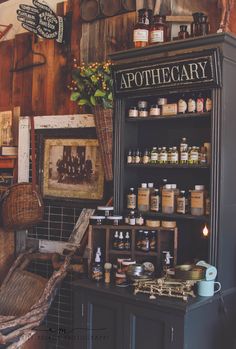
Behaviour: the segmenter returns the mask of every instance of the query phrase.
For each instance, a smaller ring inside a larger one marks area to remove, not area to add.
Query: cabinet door
[[[127,306],[125,310],[125,331],[124,335],[125,341],[124,349],[145,349],[143,348],[152,349],[183,349],[183,324],[181,319],[175,319],[173,315],[170,315],[138,306]]]
[[[122,304],[114,300],[114,301],[102,298],[97,294],[96,295],[91,293],[86,295],[86,305],[85,303],[86,310],[87,344],[86,349],[119,349],[123,348],[123,332],[122,309]]]

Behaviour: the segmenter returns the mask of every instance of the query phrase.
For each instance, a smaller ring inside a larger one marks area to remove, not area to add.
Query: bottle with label
[[[186,99],[184,94],[183,93],[181,97],[178,101],[178,113],[182,113],[180,114],[186,113],[187,109],[187,104]]]
[[[135,159],[135,163],[138,164],[141,162],[141,158],[140,154],[141,156],[139,149],[137,149],[136,152]]]
[[[198,216],[204,215],[205,209],[205,190],[204,185],[195,185],[195,190],[192,190],[191,193],[191,215]]]
[[[157,44],[162,43],[166,41],[166,34],[167,30],[166,23],[166,18],[165,16],[155,15],[153,18],[152,24],[150,27],[149,34],[150,40],[150,44]]]
[[[113,249],[117,250],[118,246],[118,242],[119,236],[118,230],[117,232],[116,230],[113,238],[113,244],[112,245]]]
[[[142,160],[143,164],[148,164],[150,161],[150,154],[148,150],[149,149],[145,149],[145,151],[144,151]]]
[[[174,147],[173,147],[171,155],[171,164],[178,164],[179,162],[179,154],[176,146]]]
[[[206,147],[202,146],[199,153],[199,163],[202,164],[207,164],[207,151]]]
[[[136,150],[133,150],[132,153],[132,163],[134,164],[135,163],[136,155]]]
[[[196,146],[193,146],[190,151],[189,156],[189,164],[198,164],[199,162],[199,154],[198,150]]]
[[[159,116],[160,114],[160,109],[158,105],[157,104],[155,105],[151,105],[149,112],[149,116]]]
[[[139,111],[139,117],[148,117],[149,116],[148,111],[148,109],[146,108],[140,108]]]
[[[196,99],[195,94],[192,94],[188,100],[188,113],[195,113],[196,111]]]
[[[124,239],[122,230],[119,234],[117,245],[117,249],[120,250],[124,250]]]
[[[188,162],[188,146],[187,141],[185,137],[183,137],[180,144],[180,164],[187,164]]]
[[[210,112],[212,109],[212,100],[208,95],[205,102],[205,110],[206,112]]]
[[[162,254],[163,254],[162,261],[162,270],[163,276],[167,276],[167,273],[171,266],[171,259],[173,259],[173,258],[170,253],[169,251],[163,251]]]
[[[162,193],[162,211],[163,213],[172,214],[175,212],[175,198],[174,191],[171,184],[166,184],[165,188],[163,188]]]
[[[171,164],[172,153],[172,149],[174,148],[170,147],[169,147],[167,155],[167,163],[170,164]]]
[[[187,199],[185,190],[181,190],[179,196],[177,198],[177,205],[176,212],[182,214],[186,214],[187,212]]]
[[[132,151],[130,148],[128,151],[127,160],[127,164],[132,164]]]
[[[157,233],[154,229],[152,232],[151,230],[150,245],[150,251],[156,251],[157,243]]]
[[[187,140],[185,137],[183,137],[180,143],[180,154],[184,149],[185,151],[188,147]]]
[[[148,231],[144,231],[143,234],[141,246],[141,250],[145,252],[149,252],[150,250],[149,232]]]
[[[153,163],[154,164],[158,162],[158,154],[157,147],[153,147],[151,151],[150,159],[150,163]]]
[[[144,9],[140,9],[138,12],[138,21],[134,27],[133,34],[133,38],[134,46],[135,48],[144,47],[148,45],[149,43],[149,29],[150,21],[152,14],[152,10]]]
[[[138,213],[135,219],[135,224],[140,226],[144,225],[144,219],[141,213]]]
[[[139,230],[136,235],[136,250],[141,250],[142,242],[143,230]]]
[[[150,182],[152,183],[149,182],[148,185],[148,187],[150,191],[150,197],[152,195],[155,189],[154,188],[154,183]]]
[[[150,201],[150,210],[154,212],[159,212],[160,210],[160,196],[159,191],[158,189],[154,189],[154,191],[151,196]]]
[[[166,164],[168,159],[167,154],[167,152],[166,147],[162,147],[162,149],[160,155],[159,163],[162,164]]]
[[[127,196],[127,209],[136,209],[136,195],[134,191],[134,188],[131,188],[130,187],[129,192]]]
[[[136,224],[135,213],[132,209],[130,212],[129,222],[129,226],[130,225],[134,226]]]
[[[204,112],[204,99],[201,93],[200,92],[197,98],[196,105],[197,103],[196,109],[197,113],[200,113]]]
[[[147,183],[142,183],[140,188],[138,188],[138,210],[142,212],[146,212],[149,211],[150,194],[150,190],[147,186]]]
[[[124,243],[124,249],[126,250],[130,250],[131,248],[131,241],[130,237],[129,232],[126,232]]]
[[[96,255],[95,260],[92,266],[92,270],[91,275],[92,280],[99,282],[102,281],[103,277],[103,266],[101,262],[101,257],[99,253],[97,251]]]

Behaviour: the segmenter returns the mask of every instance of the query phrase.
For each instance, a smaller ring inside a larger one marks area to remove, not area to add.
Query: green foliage
[[[112,91],[113,87],[113,81],[111,75],[111,62],[106,62],[104,63],[92,63],[87,65],[83,64],[79,67],[75,62],[72,72],[72,81],[69,87],[71,94],[70,99],[74,102],[81,106],[86,105],[93,107],[99,105],[106,109],[113,108],[113,95]]]

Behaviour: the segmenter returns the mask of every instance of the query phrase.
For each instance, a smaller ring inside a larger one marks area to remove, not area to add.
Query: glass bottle
[[[142,213],[138,213],[135,219],[136,226],[137,225],[142,226],[144,223],[144,219]]]
[[[205,112],[204,111],[204,99],[201,93],[198,94],[200,95],[198,95],[196,103],[197,105],[196,109],[197,113]]]
[[[143,156],[143,164],[148,164],[150,161],[150,154],[148,150],[149,149],[145,149]]]
[[[135,209],[136,207],[136,195],[134,191],[134,188],[131,187],[129,190],[129,192],[127,196],[127,209]]]
[[[151,231],[150,244],[150,251],[156,251],[157,241],[157,232],[155,231]]]
[[[199,160],[199,153],[196,146],[193,146],[191,149],[189,156],[189,164],[198,164]]]
[[[155,15],[153,18],[152,24],[150,27],[149,34],[150,40],[150,44],[157,44],[165,42],[166,40],[167,27],[166,26],[166,18],[165,16]]]
[[[149,43],[149,29],[150,21],[152,14],[152,10],[144,9],[140,9],[138,12],[138,21],[134,27],[133,33],[133,37],[134,47],[137,48],[144,47],[148,45]]]
[[[195,189],[191,191],[191,215],[198,216],[204,215],[205,209],[205,190],[204,185],[195,185]]]
[[[171,164],[178,164],[179,162],[179,154],[176,146],[174,147],[173,148],[171,156]]]
[[[196,99],[195,94],[193,94],[189,97],[188,102],[188,113],[192,113],[196,112]]]
[[[178,101],[178,113],[181,113],[182,114],[186,112],[187,110],[187,104],[186,99],[184,94],[182,94],[182,95]]]
[[[136,151],[135,159],[135,163],[138,164],[141,162],[140,152],[138,148]]]
[[[135,215],[135,213],[132,209],[130,212],[129,225],[130,225],[134,226],[136,222]]]
[[[177,198],[177,205],[176,209],[177,213],[182,214],[186,214],[187,210],[187,205],[186,194],[185,190],[181,190],[179,196]]]
[[[124,240],[123,233],[122,230],[119,234],[118,242],[117,245],[117,249],[120,250],[124,250]]]
[[[154,212],[159,212],[160,210],[160,197],[159,190],[157,189],[155,189],[151,196],[150,201],[150,210]]]
[[[130,148],[128,151],[127,160],[127,164],[132,164],[132,151]]]
[[[189,38],[189,34],[187,30],[187,25],[180,25],[180,30],[178,34],[178,39],[185,39]]]
[[[96,253],[95,261],[94,262],[92,266],[92,272],[91,274],[92,280],[99,282],[100,281],[103,279],[103,267],[101,261],[101,257],[99,253]]]
[[[154,164],[158,162],[158,156],[157,147],[153,147],[151,151],[150,163],[153,163]]]
[[[167,162],[167,152],[166,147],[162,147],[162,150],[161,150],[159,163],[162,164],[166,164]]]
[[[163,213],[172,214],[175,212],[175,198],[174,191],[171,184],[166,184],[165,188],[163,188],[162,193],[162,211]]]
[[[136,248],[137,250],[141,250],[142,240],[143,230],[139,230],[136,235]]]
[[[142,212],[145,212],[149,211],[150,199],[150,190],[147,186],[147,183],[142,183],[140,188],[138,188],[138,210]]]
[[[170,164],[171,164],[172,155],[172,151],[173,149],[174,148],[170,147],[167,154],[167,163]]]
[[[129,232],[126,232],[124,244],[124,249],[126,250],[130,250],[131,246],[131,241],[130,237]]]
[[[141,246],[141,250],[145,252],[149,252],[150,250],[149,232],[148,231],[144,231],[143,234]]]
[[[181,139],[180,146],[180,153],[184,150],[186,150],[188,148],[187,139],[188,138],[184,137]]]
[[[205,106],[205,110],[206,112],[210,112],[212,109],[212,99],[208,96],[206,97]]]
[[[207,164],[207,151],[206,147],[202,146],[201,147],[199,155],[200,154],[199,160],[200,164]]]
[[[115,233],[113,239],[113,249],[117,250],[116,249],[118,248],[118,241],[119,235],[118,231],[115,231]]]

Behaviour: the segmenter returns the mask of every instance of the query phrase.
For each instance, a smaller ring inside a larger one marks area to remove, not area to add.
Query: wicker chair
[[[69,271],[83,272],[83,265],[75,264],[71,264],[75,251],[73,251],[64,257],[64,261],[61,262],[61,256],[57,254],[49,254],[33,253],[33,251],[29,251],[20,254],[10,269],[0,288],[0,348],[16,349],[19,348],[33,336],[36,332],[38,327],[44,319],[54,298],[59,285],[65,277]],[[26,270],[31,261],[37,260],[51,260],[54,271],[51,277],[47,279]],[[81,261],[81,257],[77,257],[77,261]]]

